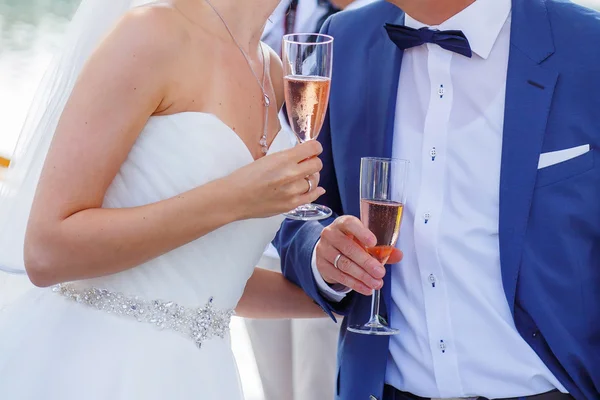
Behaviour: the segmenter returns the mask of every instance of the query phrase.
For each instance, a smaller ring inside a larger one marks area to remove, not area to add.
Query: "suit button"
[[[374,395],[370,395],[369,400],[378,400]]]

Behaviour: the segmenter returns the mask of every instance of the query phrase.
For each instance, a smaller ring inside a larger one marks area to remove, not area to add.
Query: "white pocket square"
[[[561,163],[582,155],[590,151],[590,144],[585,144],[587,145],[583,145],[571,148],[541,154],[539,159],[538,168],[539,169],[545,168],[556,164]]]

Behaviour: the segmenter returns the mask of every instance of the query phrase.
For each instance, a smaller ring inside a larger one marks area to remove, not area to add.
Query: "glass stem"
[[[375,324],[377,325],[381,325],[380,322],[379,314],[380,310],[380,290],[374,290],[373,293],[372,297],[371,312],[371,316],[370,320],[368,324],[371,325]]]

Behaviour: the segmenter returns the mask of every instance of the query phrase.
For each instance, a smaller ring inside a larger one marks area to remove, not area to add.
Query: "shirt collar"
[[[511,11],[511,0],[476,0],[466,8],[441,24],[436,26],[429,26],[418,21],[406,14],[405,19],[405,26],[417,29],[424,27],[428,27],[441,30],[461,30],[467,38],[470,44],[472,51],[483,59],[487,59]]]

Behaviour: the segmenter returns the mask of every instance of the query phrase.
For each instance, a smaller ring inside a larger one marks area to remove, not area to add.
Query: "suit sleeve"
[[[323,296],[318,288],[311,266],[313,252],[323,229],[334,221],[337,216],[343,213],[333,160],[330,118],[330,110],[328,110],[323,126],[318,138],[323,147],[323,151],[320,157],[323,163],[320,184],[327,192],[315,202],[333,209],[333,214],[330,218],[319,221],[298,221],[286,219],[283,223],[273,242],[280,255],[283,274],[286,278],[300,287],[330,316],[335,320],[334,313],[345,316],[351,300],[355,296],[351,293],[340,302],[331,302]],[[321,33],[329,34],[331,19],[330,17],[322,27]]]

